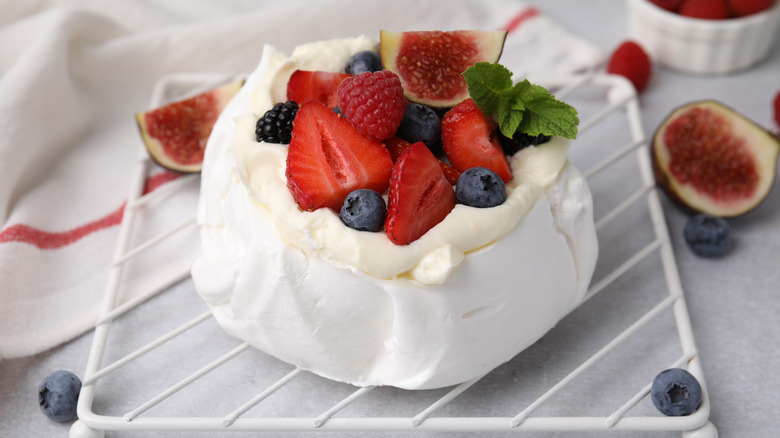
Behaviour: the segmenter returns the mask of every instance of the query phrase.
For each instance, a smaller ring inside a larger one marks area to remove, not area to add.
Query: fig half
[[[658,184],[671,199],[687,210],[723,217],[733,217],[742,215],[754,209],[766,198],[775,182],[780,141],[766,130],[731,108],[717,101],[707,100],[687,104],[672,111],[658,128],[654,136],[651,150],[655,177]]]
[[[380,30],[380,49],[383,67],[399,75],[405,95],[410,101],[437,108],[452,107],[469,97],[467,85],[462,73],[469,67],[478,62],[496,63],[502,54],[507,31],[485,31],[471,30],[449,31],[422,31],[394,32]]]
[[[217,118],[227,104],[243,85],[244,80],[238,80],[204,92],[188,99],[177,101],[149,111],[136,113],[136,120],[141,136],[150,155],[157,164],[170,170],[185,173],[195,173],[201,171],[206,143]]]

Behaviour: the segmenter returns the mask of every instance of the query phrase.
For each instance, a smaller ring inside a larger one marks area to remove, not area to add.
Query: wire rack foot
[[[78,420],[73,423],[70,429],[69,434],[69,438],[105,438],[105,431],[93,429],[88,426],[82,420]]]
[[[692,430],[683,432],[682,437],[685,438],[718,438],[718,432],[714,424],[708,421],[702,427]]]

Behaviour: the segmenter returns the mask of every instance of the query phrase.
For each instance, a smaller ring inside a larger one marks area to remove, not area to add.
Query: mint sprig
[[[576,109],[564,102],[558,100],[543,87],[532,84],[526,79],[513,85],[512,74],[506,67],[496,63],[479,62],[470,67],[463,73],[470,95],[482,112],[491,117],[495,117],[502,134],[511,138],[517,130],[532,136],[542,135],[557,136],[574,139],[577,135],[579,120]]]

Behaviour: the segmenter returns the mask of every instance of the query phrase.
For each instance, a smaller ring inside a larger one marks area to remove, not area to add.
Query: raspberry
[[[729,10],[724,0],[687,0],[681,5],[679,12],[681,15],[693,18],[716,20],[729,18]]]
[[[732,12],[735,16],[740,17],[746,16],[758,13],[771,8],[773,5],[775,0],[728,0],[729,5]]]
[[[638,93],[642,92],[648,84],[652,71],[652,66],[650,58],[641,46],[633,41],[625,41],[613,52],[608,64],[607,73],[622,75],[631,81]]]
[[[396,74],[387,70],[382,70],[375,72],[366,72],[344,79],[338,87],[338,98],[340,111],[355,127],[359,132],[369,137],[380,141],[394,135],[403,118],[407,102],[404,96],[401,82]]]

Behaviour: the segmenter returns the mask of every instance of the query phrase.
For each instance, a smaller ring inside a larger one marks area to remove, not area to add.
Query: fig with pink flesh
[[[707,100],[687,104],[675,110],[661,123],[654,136],[652,146],[653,167],[657,183],[672,200],[688,210],[723,217],[733,217],[742,215],[754,209],[766,198],[775,182],[780,141],[766,130],[733,109],[717,101]]]
[[[244,81],[240,80],[220,86],[187,99],[171,103],[156,109],[136,114],[136,120],[144,142],[149,153],[156,163],[170,170],[187,173],[200,172],[207,140],[219,115],[230,100],[242,86]]]
[[[406,97],[411,101],[438,108],[452,107],[469,97],[468,88],[462,73],[469,67],[478,62],[496,63],[502,53],[507,31],[479,31],[475,30],[396,32],[380,30],[380,52],[384,68],[393,71],[400,78]]]

